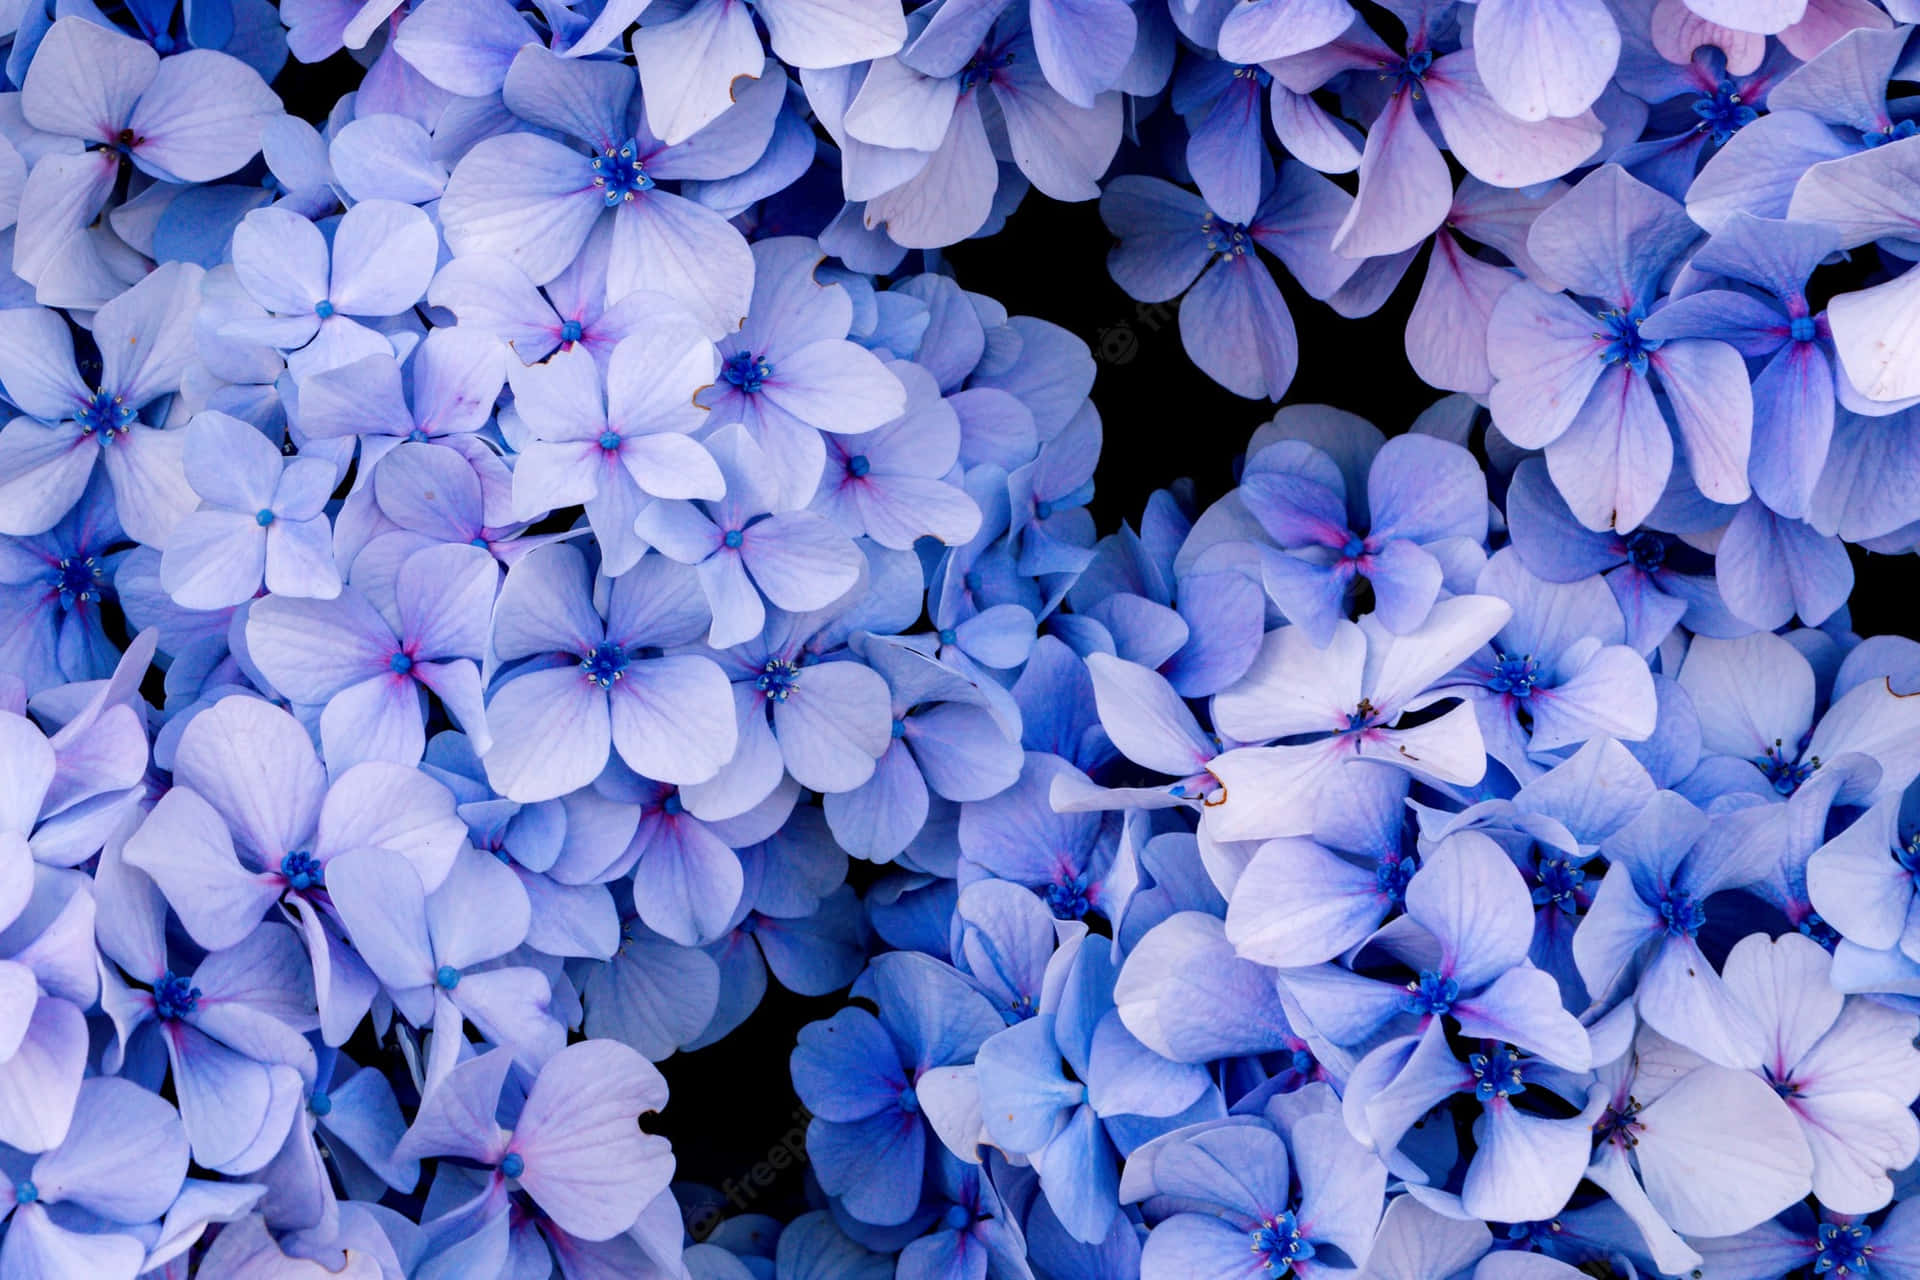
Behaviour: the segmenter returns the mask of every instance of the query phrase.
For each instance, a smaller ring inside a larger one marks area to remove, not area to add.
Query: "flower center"
[[[745,350],[731,354],[723,364],[721,375],[725,381],[747,394],[756,394],[762,391],[764,382],[773,372],[771,364],[761,356]]]
[[[167,970],[153,988],[156,1015],[163,1021],[173,1021],[185,1018],[195,1010],[201,994],[198,988],[192,986],[189,980]]]
[[[1920,124],[1910,118],[1889,126],[1886,130],[1862,133],[1862,142],[1869,150],[1896,141],[1913,137],[1920,133]]]
[[[579,320],[567,320],[561,327],[560,336],[563,343],[568,344],[577,343],[582,339],[583,327]]]
[[[597,442],[602,452],[611,454],[619,451],[622,443],[622,438],[619,433],[609,429],[599,436]]]
[[[1586,873],[1563,856],[1548,856],[1543,854],[1538,862],[1536,874],[1536,886],[1532,891],[1532,901],[1539,906],[1552,904],[1568,915],[1577,914],[1579,910],[1577,895],[1584,885]]]
[[[329,1095],[323,1091],[315,1091],[309,1098],[308,1109],[315,1117],[324,1117],[330,1114],[333,1108],[333,1104]]]
[[[769,658],[755,680],[755,688],[770,700],[776,702],[784,702],[789,698],[798,682],[799,667],[793,662],[780,658]]]
[[[134,410],[125,404],[121,397],[105,389],[96,389],[75,414],[75,420],[85,434],[98,436],[102,444],[110,443],[115,436],[124,434],[135,415]]]
[[[1424,87],[1424,78],[1434,62],[1434,53],[1429,50],[1420,50],[1395,63],[1389,65],[1381,77],[1395,80],[1395,92],[1408,92],[1418,99]]]
[[[1916,834],[1908,839],[1904,844],[1896,846],[1892,852],[1893,859],[1911,876],[1920,879],[1920,834]]]
[[[1520,699],[1530,698],[1539,677],[1537,664],[1530,655],[1510,656],[1500,653],[1495,663],[1489,687],[1497,692],[1506,693]]]
[[[1699,95],[1692,104],[1692,110],[1701,119],[1695,131],[1709,133],[1715,146],[1725,144],[1735,132],[1758,118],[1758,112],[1752,107],[1745,104],[1737,88],[1731,80],[1722,79],[1713,92]]]
[[[1382,857],[1376,865],[1376,882],[1380,891],[1391,903],[1398,904],[1404,901],[1405,893],[1416,868],[1411,857]]]
[[[1637,309],[1615,308],[1598,313],[1598,317],[1603,327],[1592,336],[1607,343],[1601,354],[1604,362],[1610,364],[1624,364],[1637,373],[1645,373],[1650,353],[1661,345],[1660,341],[1643,338],[1638,327],[1645,314]]]
[[[1373,726],[1377,713],[1369,699],[1362,698],[1354,711],[1348,714],[1347,719],[1346,731],[1351,732],[1359,731]]]
[[[848,459],[846,466],[847,473],[854,478],[862,478],[869,474],[871,467],[869,459],[864,455],[854,455]]]
[[[897,1103],[900,1110],[909,1113],[918,1113],[921,1109],[916,1090],[910,1085],[903,1087],[898,1096]]]
[[[1202,220],[1201,229],[1209,252],[1218,257],[1243,256],[1250,252],[1254,243],[1245,224],[1229,222],[1210,212]]]
[[[620,679],[629,661],[627,653],[620,646],[603,640],[581,659],[580,666],[588,681],[605,689]]]
[[[281,864],[281,873],[287,880],[289,888],[296,892],[302,892],[324,885],[324,868],[309,851],[299,850],[284,855]]]
[[[25,1205],[34,1203],[39,1197],[38,1189],[31,1180],[23,1179],[16,1183],[14,1190],[14,1197],[17,1205]]]
[[[942,1224],[945,1230],[958,1231],[963,1230],[972,1223],[972,1215],[965,1206],[958,1204],[952,1204],[942,1217]]]
[[[456,988],[461,980],[462,974],[457,967],[450,965],[441,965],[435,973],[435,981],[440,988],[450,991]]]
[[[1488,1053],[1469,1054],[1468,1063],[1476,1082],[1475,1095],[1483,1104],[1495,1098],[1509,1098],[1525,1091],[1524,1075],[1525,1067],[1518,1052],[1509,1045],[1501,1044]]]
[[[1868,1260],[1875,1250],[1867,1242],[1871,1236],[1871,1228],[1863,1223],[1847,1224],[1821,1223],[1817,1233],[1817,1253],[1813,1271],[1818,1275],[1830,1274],[1837,1277],[1864,1277],[1870,1274]]]
[[[264,528],[269,527],[276,518],[274,512],[268,508],[263,508],[256,512],[255,519],[258,526]]]
[[[1449,1012],[1461,992],[1458,983],[1450,977],[1434,971],[1423,971],[1417,979],[1406,984],[1407,995],[1402,1002],[1403,1008],[1409,1013],[1438,1016]]]
[[[630,139],[617,149],[609,148],[591,161],[594,186],[602,189],[605,204],[609,207],[632,201],[638,193],[652,189],[656,183],[647,175],[643,162],[638,158],[637,140]]]
[[[1706,921],[1706,913],[1703,905],[1682,891],[1672,890],[1660,901],[1659,912],[1669,936],[1694,937]]]
[[[1295,1263],[1312,1258],[1316,1254],[1313,1244],[1304,1237],[1294,1214],[1288,1210],[1265,1218],[1251,1233],[1251,1248],[1257,1262],[1269,1277],[1280,1277],[1291,1271]]]
[[[323,299],[315,305],[314,313],[319,319],[324,320],[332,318],[336,313],[334,305],[330,300]]]
[[[396,674],[406,674],[411,671],[414,663],[410,655],[403,652],[396,652],[390,656],[388,665],[391,671]]]
[[[1013,52],[997,53],[989,47],[982,47],[962,69],[959,76],[959,89],[963,94],[993,81],[996,72],[1012,64],[1016,58]]]
[[[1271,74],[1258,65],[1243,65],[1235,67],[1232,73],[1233,78],[1251,80],[1260,88],[1264,88],[1271,84],[1272,78]]]
[[[1050,910],[1056,919],[1078,919],[1084,917],[1090,906],[1087,890],[1089,877],[1083,873],[1074,877],[1063,872],[1055,881],[1045,886],[1043,896]]]
[[[1783,796],[1790,796],[1821,766],[1817,756],[1802,762],[1789,757],[1781,741],[1777,739],[1755,763],[1777,793]]]
[[[1594,1126],[1595,1137],[1602,1143],[1612,1142],[1628,1148],[1637,1145],[1637,1133],[1644,1127],[1636,1118],[1643,1106],[1630,1096],[1622,1105],[1608,1107]]]
[[[1643,573],[1650,573],[1662,567],[1668,552],[1669,540],[1667,536],[1650,530],[1640,529],[1628,536],[1626,540],[1626,554],[1633,567]]]
[[[92,601],[101,598],[100,582],[102,575],[97,561],[91,556],[62,558],[57,563],[52,585],[68,604]]]
[[[1793,316],[1789,327],[1792,340],[1803,343],[1813,341],[1817,333],[1817,325],[1813,316]]]
[[[952,628],[941,628],[937,634],[937,639],[943,645],[954,645],[957,641],[957,632]]]
[[[517,1178],[524,1172],[525,1164],[524,1158],[518,1152],[509,1152],[501,1161],[499,1167],[504,1176]]]

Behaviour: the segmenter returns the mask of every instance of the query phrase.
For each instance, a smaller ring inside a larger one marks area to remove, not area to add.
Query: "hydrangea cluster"
[[[20,0],[0,7],[0,394],[0,1280],[1333,1280],[1920,1277],[1920,641],[1852,631],[1853,558],[1920,546],[1920,2],[1884,0],[696,0]],[[1102,533],[1090,510],[1104,430],[1085,342],[961,285],[939,251],[1001,228],[1029,190],[1099,205],[1114,282],[1141,303],[1173,302],[1191,361],[1239,397],[1281,401],[1300,359],[1282,283],[1351,319],[1413,290],[1404,357],[1439,398],[1389,433],[1332,405],[1287,404],[1253,430],[1228,494],[1169,478],[1134,521]],[[773,983],[828,1008],[764,1074],[798,1095],[808,1211],[782,1222],[729,1189],[676,1178],[665,1059],[726,1041]],[[288,86],[324,70],[335,93],[304,119]]]

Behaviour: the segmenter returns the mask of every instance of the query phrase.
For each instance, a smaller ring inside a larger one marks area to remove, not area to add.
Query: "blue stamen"
[[[794,663],[777,657],[768,659],[759,675],[755,679],[755,688],[770,700],[776,702],[785,702],[791,695],[798,681],[799,667]]]
[[[1045,886],[1041,893],[1055,919],[1079,919],[1085,916],[1090,907],[1087,890],[1089,877],[1083,873],[1076,876],[1067,876],[1063,874],[1061,878]]]
[[[1016,56],[1011,52],[997,54],[984,46],[962,69],[959,76],[959,90],[963,94],[992,81],[996,72],[1012,64]]]
[[[622,438],[619,433],[609,429],[600,435],[597,442],[600,448],[605,452],[611,453],[619,450],[622,443]]]
[[[570,344],[579,342],[583,334],[583,326],[579,320],[566,320],[561,327],[560,336],[563,343]]]
[[[201,993],[197,987],[193,987],[188,979],[167,970],[153,987],[156,1014],[162,1021],[173,1021],[185,1018],[195,1010]]]
[[[1355,560],[1361,557],[1365,551],[1365,544],[1362,538],[1355,534],[1350,534],[1347,540],[1342,547],[1340,554],[1343,559],[1350,560]]]
[[[855,478],[862,478],[869,474],[871,467],[869,459],[864,455],[854,455],[847,460],[846,469],[849,475]]]
[[[1875,1249],[1867,1243],[1873,1230],[1864,1223],[1845,1224],[1821,1223],[1817,1232],[1817,1253],[1813,1268],[1815,1275],[1833,1274],[1842,1277],[1856,1278],[1870,1276],[1870,1258]]]
[[[332,318],[335,314],[335,308],[331,301],[323,299],[315,305],[314,313],[319,319],[324,320]]]
[[[952,628],[941,628],[937,634],[937,639],[943,645],[954,645],[957,641],[957,632]]]
[[[954,1231],[960,1231],[969,1226],[973,1220],[972,1215],[965,1206],[958,1204],[951,1204],[942,1217],[942,1225],[945,1230]]]
[[[135,412],[121,397],[103,389],[97,389],[76,411],[74,419],[85,434],[96,436],[103,445],[111,443],[117,436],[125,433],[135,416]]]
[[[638,158],[637,141],[630,139],[617,149],[609,148],[590,162],[593,185],[602,189],[604,202],[609,207],[632,201],[638,193],[652,189],[656,183],[647,175],[643,162]]]
[[[1407,996],[1402,999],[1402,1007],[1409,1013],[1438,1016],[1449,1012],[1459,997],[1460,991],[1458,983],[1450,977],[1434,971],[1423,971],[1416,980],[1406,984]]]
[[[1396,64],[1389,64],[1381,77],[1396,80],[1395,92],[1408,91],[1415,99],[1419,98],[1424,88],[1424,77],[1433,64],[1435,55],[1429,50],[1421,50],[1408,56]]]
[[[426,443],[430,438],[429,433],[423,428],[417,426],[409,430],[406,438],[410,443]]]
[[[518,1152],[510,1152],[501,1160],[499,1168],[506,1177],[517,1178],[524,1172],[525,1164],[524,1158]]]
[[[1661,568],[1667,555],[1670,542],[1669,536],[1650,530],[1640,528],[1626,538],[1626,553],[1630,564],[1642,573],[1651,573]]]
[[[772,376],[772,365],[762,357],[743,350],[730,355],[722,365],[721,376],[726,381],[746,394],[756,394],[762,391],[765,380]]]
[[[684,803],[677,791],[664,798],[661,807],[663,812],[669,816],[676,816],[684,811]]]
[[[309,851],[297,850],[285,855],[281,862],[281,873],[287,879],[289,888],[297,893],[324,885],[324,867]]]
[[[729,549],[738,549],[742,546],[744,538],[742,530],[732,529],[725,532],[722,541],[723,545]]]
[[[308,1107],[309,1111],[317,1117],[324,1117],[330,1114],[333,1108],[333,1103],[329,1095],[323,1091],[317,1091],[310,1096]]]
[[[26,1205],[34,1203],[39,1197],[38,1189],[31,1180],[23,1179],[16,1183],[14,1190],[14,1197],[17,1205]]]
[[[49,584],[63,597],[63,604],[83,603],[100,599],[102,574],[97,562],[93,556],[77,556],[60,559]]]
[[[1821,762],[1816,755],[1803,762],[1789,758],[1781,741],[1776,740],[1755,763],[1777,793],[1783,796],[1791,796],[1820,766]]]
[[[1814,340],[1817,334],[1817,325],[1813,316],[1798,316],[1792,318],[1789,328],[1791,339],[1797,342],[1809,342]]]
[[[891,725],[891,735],[894,740],[903,739],[906,733],[906,726],[903,719],[894,719]]]
[[[1402,857],[1381,858],[1376,867],[1376,882],[1380,891],[1391,903],[1398,904],[1404,901],[1405,893],[1416,868],[1413,859]]]
[[[1702,119],[1695,131],[1709,133],[1714,145],[1723,145],[1741,128],[1757,119],[1759,114],[1754,108],[1744,103],[1737,86],[1730,80],[1722,79],[1713,92],[1698,96],[1692,104],[1692,111]]]
[[[1251,1248],[1257,1263],[1271,1277],[1280,1277],[1292,1270],[1295,1264],[1312,1258],[1316,1251],[1314,1245],[1304,1237],[1294,1213],[1283,1211],[1265,1218],[1251,1233]]]
[[[1043,521],[1050,518],[1054,511],[1051,501],[1041,500],[1035,503],[1034,512],[1035,518]]]
[[[1468,1064],[1476,1080],[1475,1095],[1483,1104],[1497,1097],[1508,1098],[1524,1092],[1526,1087],[1524,1081],[1525,1067],[1516,1050],[1507,1045],[1499,1045],[1489,1053],[1476,1053],[1469,1055]]]
[[[609,641],[602,641],[583,657],[579,665],[589,681],[604,689],[609,688],[621,678],[629,662],[629,656],[623,648]]]
[[[897,1105],[901,1111],[909,1113],[918,1113],[921,1109],[917,1094],[912,1086],[908,1085],[902,1088],[898,1096]]]
[[[1553,905],[1567,915],[1579,914],[1580,905],[1577,896],[1584,884],[1586,873],[1563,856],[1543,856],[1539,860],[1536,876],[1537,883],[1531,892],[1532,901],[1538,906]]]
[[[1530,655],[1510,656],[1501,653],[1497,657],[1488,687],[1497,692],[1510,694],[1519,699],[1529,699],[1539,679],[1538,665]]]
[[[1920,834],[1915,834],[1904,843],[1895,847],[1892,852],[1893,859],[1911,876],[1920,879]]]
[[[441,965],[435,973],[435,983],[444,990],[451,991],[457,987],[462,977],[461,970],[451,965]]]
[[[389,670],[396,674],[406,674],[411,671],[414,663],[410,655],[403,652],[396,652],[389,657]]]
[[[1599,313],[1598,317],[1604,328],[1593,335],[1608,342],[1600,355],[1606,364],[1625,364],[1636,373],[1645,374],[1650,354],[1663,344],[1660,340],[1647,339],[1640,334],[1639,325],[1646,315],[1638,309],[1614,308]]]
[[[257,512],[255,517],[257,525],[263,528],[269,527],[275,520],[275,514],[271,509],[263,508]]]
[[[1209,211],[1202,220],[1201,230],[1209,252],[1217,257],[1243,257],[1252,251],[1254,243],[1245,224],[1230,222]]]
[[[1671,890],[1659,903],[1659,913],[1670,936],[1694,937],[1706,921],[1706,913],[1703,905],[1680,890]]]
[[[1920,133],[1920,124],[1909,118],[1889,126],[1885,131],[1862,132],[1862,141],[1866,148],[1873,149],[1892,142],[1913,137]]]

